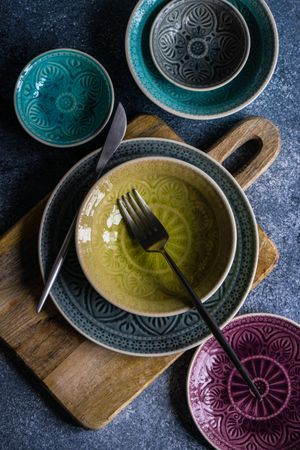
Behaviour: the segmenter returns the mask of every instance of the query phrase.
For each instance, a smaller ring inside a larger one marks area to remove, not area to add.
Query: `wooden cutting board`
[[[47,199],[44,199],[35,207],[0,239],[0,336],[32,371],[50,392],[80,424],[88,428],[97,429],[105,425],[181,355],[179,354],[162,357],[138,357],[122,355],[99,346],[87,340],[74,330],[59,314],[50,300],[41,315],[36,314],[35,309],[42,290],[42,282],[38,265],[37,240],[41,216]],[[280,148],[280,138],[278,130],[271,122],[259,117],[254,117],[241,122],[210,149],[209,154],[221,163],[236,149],[248,140],[257,139],[261,146],[261,150],[253,160],[236,175],[236,179],[244,189],[251,185],[269,166],[277,156]],[[156,117],[143,115],[132,121],[128,128],[127,138],[153,136],[181,140],[165,123]],[[277,248],[259,227],[260,249],[258,266],[253,287],[259,283],[274,267],[278,259]]]

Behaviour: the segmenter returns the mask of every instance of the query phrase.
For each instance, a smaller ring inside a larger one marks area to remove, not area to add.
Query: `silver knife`
[[[95,171],[95,176],[92,185],[101,177],[104,168],[119,146],[123,139],[127,128],[127,120],[126,113],[122,104],[119,103],[112,122],[105,142],[99,157]],[[60,270],[66,257],[76,224],[78,212],[74,218],[71,224],[58,254],[52,268],[39,301],[37,308],[37,314],[41,311]]]

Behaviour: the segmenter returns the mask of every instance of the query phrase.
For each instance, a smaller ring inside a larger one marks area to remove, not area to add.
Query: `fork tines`
[[[136,189],[133,189],[119,199],[118,200],[118,205],[121,213],[125,221],[133,234],[144,248],[149,248],[156,240],[167,239],[168,235],[165,229],[161,223],[153,213],[142,197]]]

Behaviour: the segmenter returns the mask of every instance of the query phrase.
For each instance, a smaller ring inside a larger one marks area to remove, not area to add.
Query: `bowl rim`
[[[80,249],[78,234],[79,224],[86,201],[96,187],[105,182],[114,172],[126,170],[126,167],[134,165],[140,162],[155,161],[155,162],[164,161],[175,164],[179,166],[184,166],[206,180],[216,193],[221,200],[226,210],[228,216],[230,228],[232,233],[232,240],[226,264],[224,269],[217,281],[211,289],[201,300],[203,302],[207,301],[220,287],[226,278],[232,266],[236,252],[237,240],[237,233],[236,224],[233,212],[229,202],[226,196],[222,190],[214,180],[202,170],[196,167],[191,164],[176,158],[161,156],[148,156],[135,158],[118,165],[107,172],[98,180],[94,183],[85,196],[81,204],[77,217],[75,231],[75,244],[76,252],[80,266],[89,282],[99,295],[115,306],[125,311],[130,313],[148,317],[166,317],[173,316],[184,313],[193,308],[193,305],[171,311],[160,313],[150,313],[146,311],[142,311],[125,307],[122,303],[115,301],[114,296],[103,292],[95,283],[84,264]]]
[[[97,59],[86,52],[74,48],[62,47],[48,50],[44,52],[40,53],[33,58],[24,65],[19,74],[14,88],[13,99],[15,113],[18,120],[23,129],[33,138],[39,142],[54,148],[67,148],[76,147],[84,144],[95,138],[106,126],[111,116],[114,107],[115,99],[115,94],[113,84],[110,76],[105,68]],[[111,96],[111,102],[109,110],[106,118],[101,126],[97,129],[95,133],[88,137],[78,142],[71,144],[57,144],[51,143],[43,139],[36,136],[32,131],[27,128],[25,124],[22,120],[18,111],[16,97],[17,99],[17,92],[21,78],[27,68],[28,68],[39,59],[45,55],[57,52],[64,52],[67,51],[71,51],[82,55],[90,59],[97,64],[104,74],[107,79],[109,85]]]
[[[250,51],[251,45],[251,38],[248,26],[243,16],[237,8],[227,0],[211,0],[219,2],[228,6],[228,8],[232,10],[241,22],[241,26],[245,33],[246,39],[244,53],[242,58],[236,70],[232,73],[230,77],[219,83],[215,83],[214,85],[206,87],[197,87],[187,86],[178,82],[174,80],[168,76],[167,72],[164,72],[159,64],[154,51],[154,37],[155,29],[159,21],[166,10],[170,8],[177,3],[184,3],[185,0],[171,0],[160,10],[152,24],[149,37],[149,44],[151,56],[154,63],[156,67],[163,76],[165,78],[172,83],[177,86],[183,89],[190,91],[199,92],[203,92],[212,91],[221,87],[232,81],[241,71],[244,67],[248,59]]]
[[[208,437],[203,431],[197,422],[194,416],[189,394],[189,383],[193,366],[196,359],[199,353],[201,352],[202,348],[207,341],[212,338],[213,340],[213,336],[211,335],[207,336],[195,350],[191,360],[189,364],[186,379],[185,388],[189,411],[194,423],[201,434],[204,438],[214,449],[219,450],[219,447],[216,447],[216,444],[211,440]],[[241,319],[249,317],[272,317],[277,318],[290,323],[294,325],[300,329],[300,325],[295,321],[284,316],[280,316],[279,314],[273,313],[267,313],[261,312],[263,313],[257,312],[259,313],[247,313],[234,317],[225,324],[224,325],[223,329],[230,323],[235,322]]]
[[[257,0],[265,10],[270,22],[273,33],[274,45],[274,52],[271,66],[265,79],[257,91],[249,98],[237,106],[220,113],[208,114],[195,114],[182,112],[172,107],[167,106],[148,91],[144,85],[140,80],[135,70],[135,66],[131,57],[129,37],[134,19],[137,11],[146,0],[139,0],[132,12],[129,18],[126,30],[125,39],[125,51],[128,67],[133,78],[137,85],[147,98],[162,109],[177,116],[193,120],[212,120],[217,119],[231,115],[243,109],[254,101],[263,91],[271,79],[275,70],[278,58],[279,48],[279,38],[276,23],[270,8],[264,0]]]

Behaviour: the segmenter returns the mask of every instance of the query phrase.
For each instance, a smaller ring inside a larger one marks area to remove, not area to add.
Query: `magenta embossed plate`
[[[191,363],[187,381],[187,392],[189,407],[196,425],[204,436],[217,450],[300,450],[300,326],[289,320],[270,314],[248,314],[235,319],[223,329],[224,333],[253,378],[262,395],[262,402],[257,401],[244,383],[236,369],[232,365],[224,352],[215,339],[211,338],[199,347]]]

